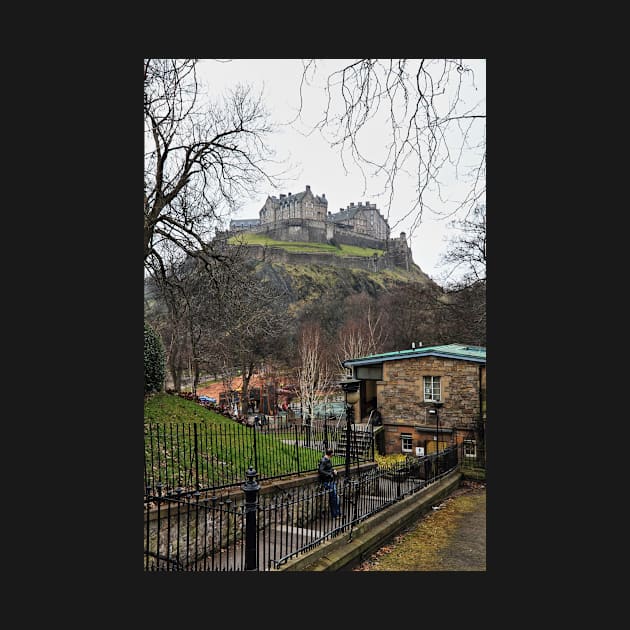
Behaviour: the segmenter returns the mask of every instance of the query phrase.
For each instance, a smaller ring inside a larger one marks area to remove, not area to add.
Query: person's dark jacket
[[[328,481],[332,481],[334,478],[333,468],[332,461],[326,457],[322,457],[319,463],[318,467],[319,479],[323,482]]]

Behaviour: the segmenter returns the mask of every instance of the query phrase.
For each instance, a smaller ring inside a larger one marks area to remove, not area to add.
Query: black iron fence
[[[338,466],[345,462],[346,442],[349,438],[349,453],[352,464],[374,461],[374,438],[371,426],[351,425],[348,439],[345,421],[322,419],[313,419],[310,423],[290,424],[286,422],[247,426],[239,424],[229,425],[217,425],[210,423],[144,423],[144,445],[145,491],[155,493],[158,484],[164,494],[174,491],[214,490],[238,485],[243,482],[243,471],[250,467],[256,469],[259,481],[315,471],[323,451],[329,446],[335,450],[333,464]]]
[[[330,490],[316,482],[271,494],[258,495],[257,470],[251,467],[247,471],[247,481],[240,486],[243,492],[238,499],[230,498],[226,488],[220,493],[209,491],[168,491],[160,484],[145,494],[145,534],[144,567],[145,571],[265,571],[277,568],[292,558],[306,552],[329,539],[351,530],[353,526],[411,494],[421,491],[458,467],[458,447],[452,446],[438,453],[356,473],[339,481],[336,488],[341,509],[341,518],[333,518],[329,504]]]
[[[486,453],[485,444],[470,440],[466,440],[460,446],[460,458],[462,469],[467,470],[485,470],[486,466]]]

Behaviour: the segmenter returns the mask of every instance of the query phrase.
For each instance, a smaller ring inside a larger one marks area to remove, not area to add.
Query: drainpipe
[[[479,364],[479,428],[481,429],[483,426],[483,410],[482,389],[482,374],[483,366]],[[485,448],[485,431],[484,433],[484,450]]]

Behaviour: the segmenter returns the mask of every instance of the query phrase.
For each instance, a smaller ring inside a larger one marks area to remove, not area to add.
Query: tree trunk
[[[172,377],[174,390],[179,393],[181,391],[182,367],[171,364],[170,368],[171,376]]]
[[[253,374],[253,364],[250,364],[246,369],[245,365],[242,370],[242,378],[241,401],[241,414],[246,416],[248,412],[249,398],[249,385],[251,378]]]
[[[200,368],[198,359],[193,359],[193,374],[192,391],[195,396],[197,392],[197,388],[200,378]]]
[[[252,378],[243,370],[242,385],[240,400],[241,415],[247,416],[248,412],[249,402],[249,394],[248,394],[250,378]]]

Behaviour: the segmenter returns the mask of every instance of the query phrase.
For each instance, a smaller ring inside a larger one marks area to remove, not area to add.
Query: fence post
[[[258,469],[257,445],[256,430],[256,425],[254,425],[253,437],[254,465],[254,469]]]
[[[374,430],[374,426],[371,422],[370,426],[371,438],[371,462],[375,461],[375,443]]]
[[[358,519],[359,501],[360,497],[360,482],[356,479],[352,480],[353,487],[354,507],[353,522],[356,522]]]
[[[199,480],[199,461],[198,440],[199,438],[197,432],[197,423],[194,423],[193,427],[194,429],[194,448],[195,470],[195,488],[198,490],[202,485]]]
[[[257,511],[258,493],[260,486],[255,479],[257,472],[251,465],[246,472],[247,480],[241,487],[245,494],[245,570],[257,570]]]
[[[300,468],[299,453],[298,434],[298,430],[297,425],[294,425],[295,441],[296,461],[297,469],[297,473],[300,474]]]

